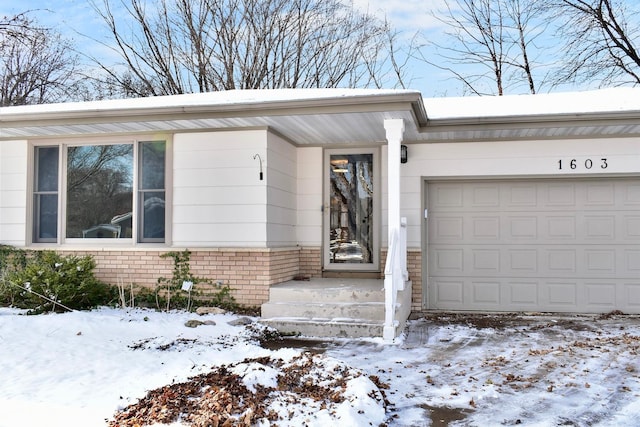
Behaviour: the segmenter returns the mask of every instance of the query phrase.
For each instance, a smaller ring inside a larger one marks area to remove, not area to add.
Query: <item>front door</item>
[[[378,189],[377,156],[373,150],[327,150],[325,155],[326,181],[324,219],[325,238],[324,263],[325,270],[341,270],[370,271],[377,270],[379,265],[377,193]]]

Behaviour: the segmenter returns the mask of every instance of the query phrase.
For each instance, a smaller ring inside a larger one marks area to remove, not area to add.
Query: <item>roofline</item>
[[[139,120],[146,117],[156,119],[160,116],[191,115],[197,116],[205,114],[221,117],[246,116],[266,116],[295,114],[299,115],[314,114],[321,112],[334,113],[361,111],[406,110],[407,103],[411,106],[418,127],[426,125],[428,121],[421,94],[417,91],[405,91],[396,93],[371,93],[339,96],[313,97],[302,99],[289,99],[262,101],[258,99],[227,103],[213,101],[194,104],[158,105],[147,105],[152,98],[141,98],[140,105],[135,105],[119,106],[114,100],[82,102],[66,104],[52,104],[32,106],[8,107],[0,108],[0,124],[24,124],[36,121],[41,122],[62,121],[106,121],[112,119],[122,119],[126,121]],[[97,108],[93,105],[104,103],[104,108]],[[66,107],[54,111],[56,105]],[[68,108],[70,104],[78,108]],[[174,96],[166,96],[169,100]],[[88,108],[81,108],[84,104]]]
[[[609,121],[621,121],[636,120],[640,119],[640,110],[627,110],[623,111],[588,112],[578,113],[558,113],[527,115],[483,116],[474,117],[442,118],[429,119],[426,126],[420,129],[425,132],[433,131],[437,127],[443,130],[449,127],[475,127],[479,125],[492,126],[509,126],[530,124],[531,125],[557,125],[558,123],[569,124],[573,123]]]

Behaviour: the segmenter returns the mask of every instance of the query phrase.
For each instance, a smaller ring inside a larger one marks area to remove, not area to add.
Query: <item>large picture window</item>
[[[63,229],[65,239],[135,239],[140,242],[163,242],[165,237],[165,178],[166,144],[163,140],[137,143],[49,146],[35,147],[34,204],[34,242],[59,242],[57,230]],[[59,175],[64,177],[62,190],[58,191]]]

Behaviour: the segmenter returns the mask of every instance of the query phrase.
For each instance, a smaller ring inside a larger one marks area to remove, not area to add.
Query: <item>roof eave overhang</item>
[[[164,118],[189,117],[237,117],[320,114],[325,113],[376,112],[412,109],[418,127],[427,124],[426,112],[419,92],[404,92],[396,94],[366,95],[357,95],[307,99],[215,104],[182,105],[100,108],[82,109],[80,103],[78,109],[63,109],[59,111],[23,111],[12,112],[0,111],[0,126],[7,125],[16,126],[30,124],[35,121],[40,123],[87,122],[160,120]]]
[[[640,111],[618,111],[582,113],[548,114],[501,116],[488,116],[429,119],[426,125],[421,127],[419,131],[425,140],[434,142],[452,140],[446,136],[455,134],[458,141],[462,135],[469,135],[468,140],[509,140],[514,139],[514,135],[520,135],[520,139],[532,139],[531,134],[543,134],[548,138],[554,138],[552,134],[544,130],[563,128],[563,132],[557,132],[555,138],[567,138],[610,136],[633,136],[640,135]]]

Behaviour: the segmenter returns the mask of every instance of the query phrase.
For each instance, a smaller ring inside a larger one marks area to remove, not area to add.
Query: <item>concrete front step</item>
[[[309,281],[291,281],[271,286],[269,293],[269,302],[322,302],[351,303],[384,302],[384,282],[379,279],[348,279],[326,278],[322,279]]]
[[[308,281],[292,281],[270,286],[269,301],[262,305],[261,322],[277,329],[282,333],[321,337],[362,337],[381,336],[385,313],[384,296],[384,283],[382,279],[322,278]]]
[[[268,319],[281,317],[294,318],[315,319],[319,318],[328,319],[360,319],[368,321],[380,322],[384,322],[385,309],[384,302],[335,302],[331,301],[325,302],[268,302],[262,305],[261,317]]]
[[[301,335],[312,337],[327,337],[350,338],[375,337],[381,337],[383,333],[383,323],[351,319],[318,319],[284,318],[261,319],[261,323],[273,327],[283,334]]]

